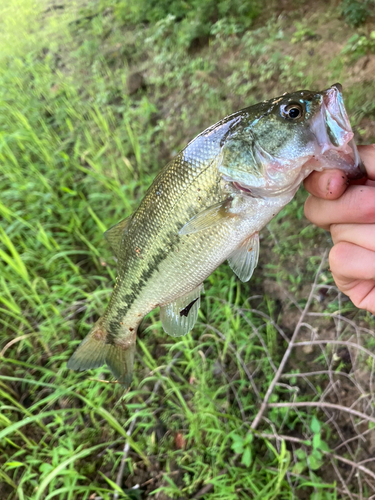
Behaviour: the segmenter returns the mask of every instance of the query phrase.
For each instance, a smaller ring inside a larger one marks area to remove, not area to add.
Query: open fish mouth
[[[354,134],[344,105],[341,84],[336,84],[322,92],[300,91],[287,100],[288,105],[285,109],[285,103],[278,104],[283,98],[271,102],[275,106],[269,109],[288,129],[279,136],[285,139],[278,144],[272,138],[272,131],[267,134],[263,130],[272,130],[272,122],[267,128],[267,122],[260,122],[267,119],[267,113],[256,119],[246,130],[246,141],[243,134],[239,134],[238,142],[235,133],[222,150],[218,167],[224,181],[230,182],[234,190],[252,197],[271,197],[280,196],[296,190],[303,179],[307,177],[313,170],[339,169],[351,179],[363,178],[367,173],[360,158],[354,138]],[[298,117],[284,114],[289,110],[302,113]],[[238,154],[238,144],[247,151],[243,154]],[[279,120],[278,127],[282,128]],[[275,126],[277,136],[278,130]]]
[[[312,130],[317,140],[318,150],[315,159],[319,161],[322,168],[338,168],[346,170],[348,177],[352,178],[360,178],[366,175],[366,169],[359,156],[353,133],[343,101],[342,90],[341,84],[337,83],[323,93],[322,100],[321,113],[317,116],[312,125]]]
[[[248,188],[250,187],[245,186],[238,182],[234,181],[232,181],[233,186],[237,189],[248,194],[249,195],[253,194],[252,193],[251,189]]]

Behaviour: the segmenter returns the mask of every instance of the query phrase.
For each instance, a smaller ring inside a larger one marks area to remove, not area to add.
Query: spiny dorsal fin
[[[259,233],[257,232],[242,243],[241,246],[236,249],[228,259],[228,262],[231,268],[241,281],[245,282],[249,281],[258,262],[259,252]]]
[[[131,217],[127,217],[118,223],[107,230],[104,234],[105,239],[106,239],[114,253],[117,258],[119,257],[119,253],[120,249],[126,229]]]
[[[160,316],[163,328],[165,332],[174,337],[177,337],[185,335],[193,328],[198,316],[198,312],[200,305],[200,294],[203,289],[202,284],[199,287],[170,303],[160,307]]]

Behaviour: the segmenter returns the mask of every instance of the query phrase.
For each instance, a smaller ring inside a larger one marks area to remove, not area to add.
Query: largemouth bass
[[[162,325],[166,333],[176,337],[187,334],[193,327],[197,319],[203,281],[226,259],[240,280],[248,282],[257,264],[259,251],[259,231],[291,200],[303,179],[314,170],[326,168],[338,168],[355,177],[362,168],[343,100],[341,85],[336,84],[323,92],[300,91],[283,95],[247,108],[226,117],[197,136],[158,174],[136,211],[130,216],[108,230],[105,235],[118,260],[118,273],[110,302],[104,314],[96,323],[68,362],[68,368],[82,370],[99,367],[106,363],[121,385],[128,387],[132,378],[137,329],[144,316],[159,305]]]

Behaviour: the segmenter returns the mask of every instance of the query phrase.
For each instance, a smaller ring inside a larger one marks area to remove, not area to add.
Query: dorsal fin
[[[119,257],[119,253],[121,245],[128,223],[130,222],[131,216],[130,216],[108,229],[104,234],[105,239],[106,239],[114,253],[117,258]]]

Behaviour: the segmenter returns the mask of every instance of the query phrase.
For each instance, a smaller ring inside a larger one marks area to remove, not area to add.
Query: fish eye
[[[293,120],[297,120],[302,118],[304,114],[304,110],[302,106],[300,104],[296,103],[292,103],[287,105],[282,106],[281,111],[282,116],[287,119]]]

